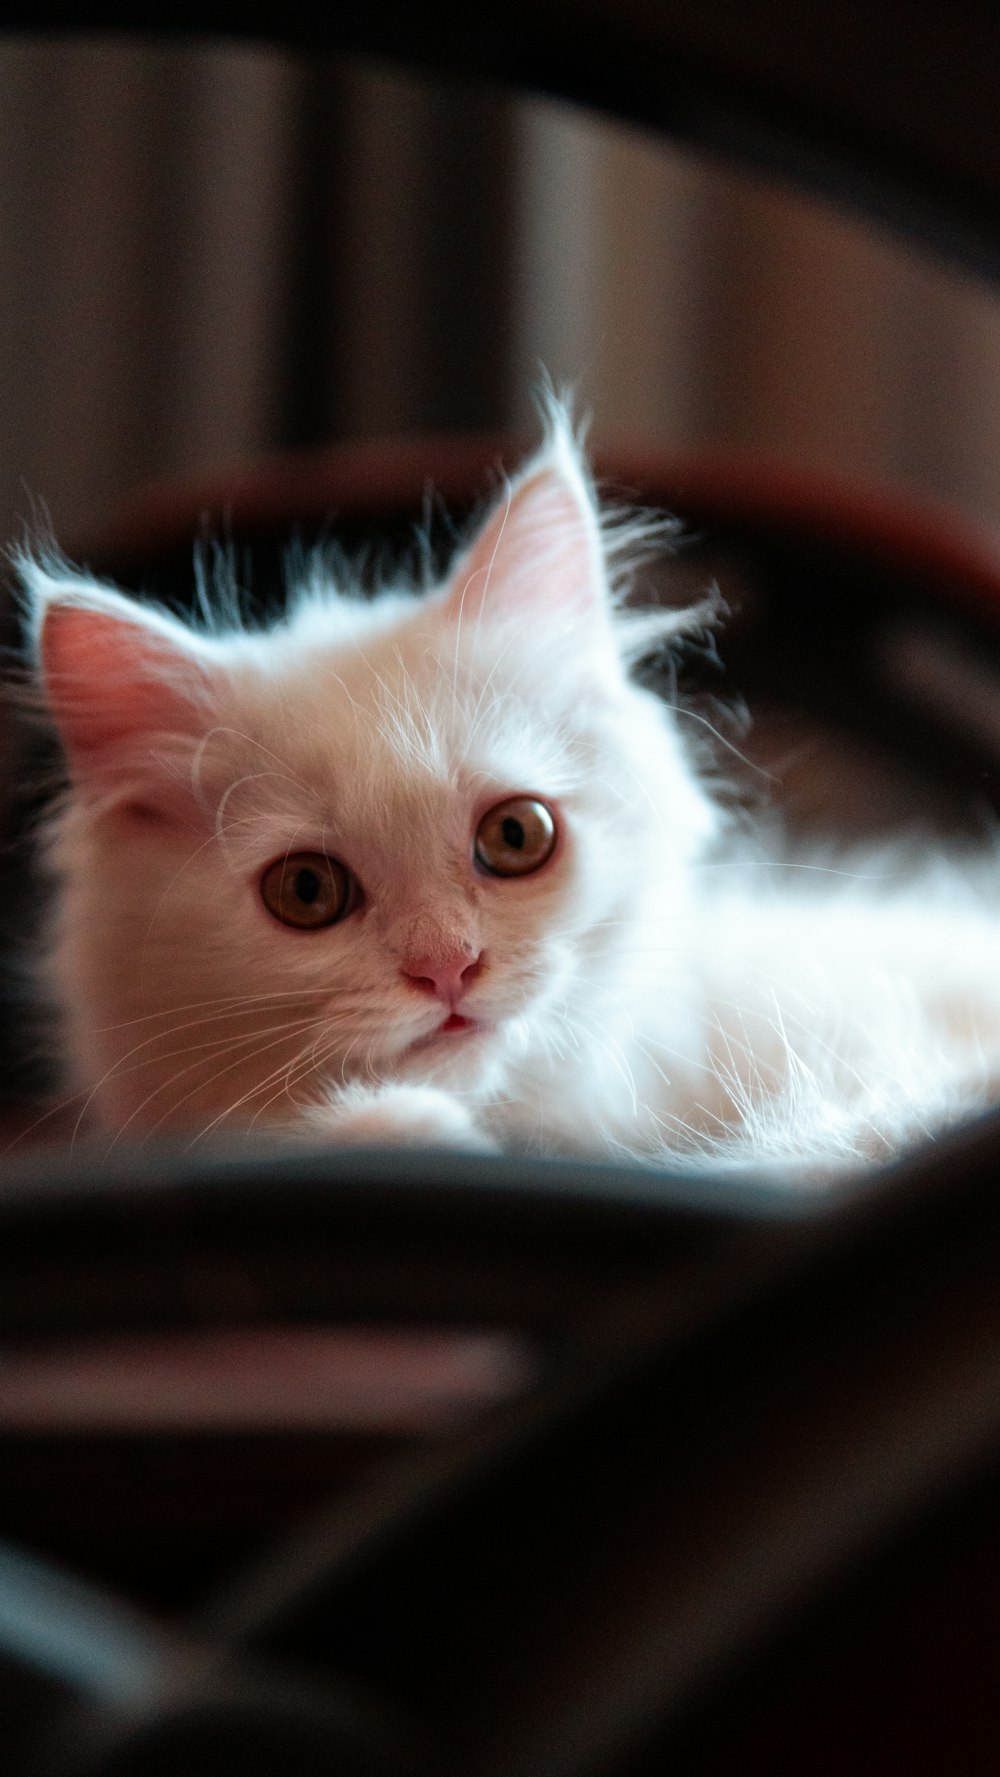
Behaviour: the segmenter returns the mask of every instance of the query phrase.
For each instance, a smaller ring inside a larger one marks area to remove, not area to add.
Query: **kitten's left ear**
[[[595,620],[603,626],[608,616],[608,582],[595,499],[567,418],[561,411],[551,421],[549,436],[541,451],[524,468],[453,571],[450,598],[463,617],[530,619],[533,614]]]

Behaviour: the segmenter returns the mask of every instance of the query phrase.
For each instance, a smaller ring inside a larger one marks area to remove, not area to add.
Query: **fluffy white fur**
[[[792,1161],[798,1170],[875,1156],[991,1100],[1000,1071],[1000,923],[976,888],[945,867],[915,883],[909,859],[891,860],[887,886],[873,886],[867,865],[850,878],[771,870],[727,837],[669,706],[630,680],[627,663],[682,623],[704,623],[706,613],[634,615],[617,596],[642,530],[603,521],[566,414],[553,405],[545,444],[499,501],[440,588],[384,591],[374,602],[335,585],[318,557],[290,596],[288,616],[264,632],[246,629],[226,610],[196,627],[132,602],[49,556],[22,559],[41,685],[67,757],[71,785],[52,822],[50,854],[60,888],[47,969],[62,1010],[67,1063],[87,1116],[117,1139],[183,1132],[192,1140],[265,1125],[333,1142],[442,1142],[477,1148],[711,1162]],[[269,863],[295,851],[328,853],[347,866],[360,886],[360,903],[337,924],[310,932],[284,926],[266,910],[259,885]],[[519,793],[544,799],[558,822],[556,853],[538,872],[515,878],[486,875],[473,860],[473,833],[484,809]],[[467,966],[469,983],[456,1007],[476,1028],[442,1034],[449,1006],[413,977]]]

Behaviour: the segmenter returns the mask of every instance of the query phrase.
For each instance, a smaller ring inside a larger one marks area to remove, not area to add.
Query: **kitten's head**
[[[712,815],[679,742],[670,710],[628,680],[628,658],[650,623],[618,609],[608,541],[569,422],[555,410],[545,444],[497,503],[442,585],[424,596],[389,590],[372,601],[335,589],[317,558],[281,620],[265,631],[187,625],[45,558],[23,561],[42,687],[67,758],[71,789],[53,824],[53,854],[62,889],[52,963],[79,1082],[94,1089],[102,1120],[119,1128],[194,1127],[280,1115],[343,1080],[436,1079],[473,1094],[502,1090],[511,1065],[567,1048],[600,1023],[626,956],[635,972],[634,924],[655,905],[667,926],[681,911],[689,862],[711,832]],[[664,612],[656,621],[661,635],[683,620]]]

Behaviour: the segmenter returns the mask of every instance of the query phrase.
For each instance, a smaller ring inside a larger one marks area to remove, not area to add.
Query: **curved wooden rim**
[[[629,443],[594,440],[592,453],[598,480],[612,493],[673,511],[690,526],[724,535],[736,532],[828,545],[881,563],[941,593],[1000,616],[1000,535],[942,500],[802,468],[756,453],[671,451],[648,443]],[[300,526],[336,531],[338,521],[417,520],[429,492],[460,512],[491,492],[504,469],[516,466],[533,447],[530,438],[512,434],[441,435],[346,442],[315,451],[283,453],[205,476],[166,480],[134,493],[100,532],[76,541],[69,553],[105,572],[189,547],[200,532],[282,536]]]
[[[850,205],[994,277],[1000,274],[1000,144],[996,128],[996,70],[1000,65],[1000,9],[981,0],[952,0],[948,5],[898,0],[889,9],[864,0],[672,0],[509,0],[495,13],[454,0],[423,0],[418,7],[400,0],[253,0],[147,0],[140,12],[118,0],[8,0],[0,19],[7,31],[114,31],[151,36],[243,40],[312,54],[349,53],[394,60],[421,72],[478,77],[591,105]]]

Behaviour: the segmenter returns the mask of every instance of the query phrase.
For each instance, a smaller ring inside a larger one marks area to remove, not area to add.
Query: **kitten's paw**
[[[349,1087],[321,1106],[313,1107],[304,1114],[304,1131],[331,1138],[340,1145],[394,1146],[440,1146],[482,1153],[496,1153],[500,1150],[477,1126],[461,1102],[437,1088],[418,1086],[388,1086],[374,1089]]]

